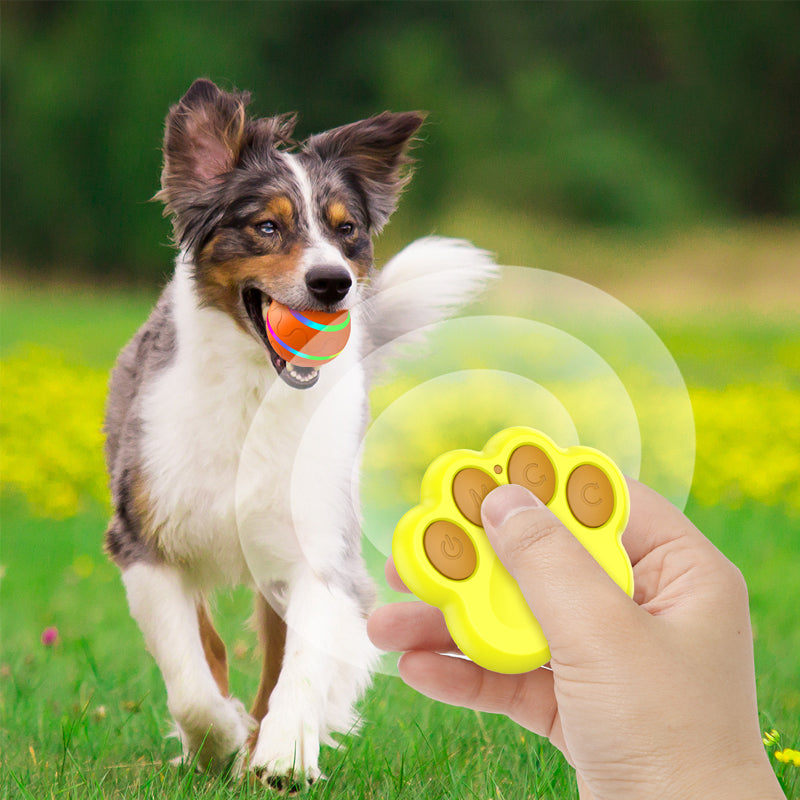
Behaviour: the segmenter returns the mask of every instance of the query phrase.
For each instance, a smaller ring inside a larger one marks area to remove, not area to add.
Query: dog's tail
[[[499,274],[499,269],[490,253],[477,248],[467,241],[432,236],[416,240],[393,257],[378,274],[365,305],[369,338],[368,350],[374,351],[402,337],[452,316],[459,309],[477,298]]]

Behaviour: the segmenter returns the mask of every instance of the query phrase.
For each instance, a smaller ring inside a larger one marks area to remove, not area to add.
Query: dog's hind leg
[[[131,612],[142,630],[147,648],[155,658],[166,684],[168,707],[176,722],[186,758],[196,758],[199,767],[221,767],[243,747],[253,722],[240,702],[224,695],[206,656],[204,636],[219,674],[219,640],[206,615],[204,623],[198,615],[199,597],[178,569],[169,565],[138,562],[126,568],[122,575]]]
[[[255,599],[256,613],[255,618],[259,642],[263,653],[262,671],[258,690],[251,711],[251,715],[259,724],[267,713],[269,706],[269,698],[278,680],[284,657],[286,637],[286,623],[260,592],[256,592]],[[251,738],[250,745],[254,747],[257,735],[257,729]]]
[[[224,643],[214,627],[211,619],[206,600],[200,599],[197,603],[197,616],[200,635],[205,657],[220,692],[224,696],[229,696],[229,685],[227,656]]]

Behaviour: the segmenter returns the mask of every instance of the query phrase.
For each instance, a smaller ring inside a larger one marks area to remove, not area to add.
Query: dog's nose
[[[352,284],[352,279],[348,271],[338,266],[323,265],[311,268],[306,275],[306,286],[314,298],[327,305],[334,305],[343,299],[347,294]]]

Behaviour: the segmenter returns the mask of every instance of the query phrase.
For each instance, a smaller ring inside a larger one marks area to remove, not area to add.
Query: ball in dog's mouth
[[[243,293],[244,305],[255,328],[267,349],[273,366],[278,374],[290,387],[301,389],[310,388],[318,381],[320,367],[337,356],[344,348],[349,337],[350,327],[350,315],[348,311],[328,312],[292,309],[274,300],[258,289],[250,288]]]

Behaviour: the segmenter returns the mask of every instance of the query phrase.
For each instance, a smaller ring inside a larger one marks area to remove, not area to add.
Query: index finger
[[[388,584],[394,591],[401,592],[410,593],[410,590],[405,586],[396,569],[392,556],[390,554],[385,565],[385,576]]]

